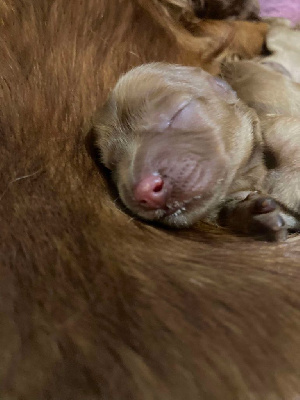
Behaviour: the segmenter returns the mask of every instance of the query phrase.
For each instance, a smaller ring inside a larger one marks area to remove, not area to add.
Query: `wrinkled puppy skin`
[[[237,93],[242,100],[257,111],[261,124],[264,146],[265,160],[268,170],[263,184],[264,190],[280,203],[287,211],[283,217],[288,228],[299,229],[300,197],[300,135],[299,131],[300,121],[300,86],[296,72],[299,65],[299,54],[300,44],[294,37],[300,33],[293,30],[286,31],[285,27],[275,27],[270,33],[266,44],[277,50],[272,56],[255,61],[242,61],[230,63],[223,67],[223,75]],[[284,42],[287,46],[284,51]]]
[[[94,124],[97,145],[100,149],[104,165],[112,170],[112,176],[122,201],[132,213],[146,220],[155,221],[174,227],[187,227],[200,220],[215,222],[220,221],[230,226],[236,231],[249,234],[262,234],[266,239],[279,240],[285,237],[286,229],[277,206],[273,207],[267,211],[259,206],[260,196],[249,198],[262,189],[261,185],[266,172],[262,157],[260,129],[256,114],[236,97],[236,93],[223,81],[210,75],[199,68],[158,63],[139,66],[121,77],[104,106],[95,117]],[[241,213],[246,217],[240,224],[240,209],[246,208],[252,212]],[[262,221],[258,224],[264,229],[257,229],[257,215],[262,215]],[[274,235],[278,231],[283,233]]]

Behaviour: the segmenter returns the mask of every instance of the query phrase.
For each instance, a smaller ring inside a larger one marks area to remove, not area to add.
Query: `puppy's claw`
[[[269,213],[273,211],[277,208],[277,204],[274,199],[270,198],[265,198],[263,197],[258,199],[254,202],[253,211],[254,214],[262,214]]]

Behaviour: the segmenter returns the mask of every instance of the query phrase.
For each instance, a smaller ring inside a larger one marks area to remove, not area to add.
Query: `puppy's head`
[[[251,143],[251,120],[240,108],[239,102],[231,88],[224,82],[208,74],[201,69],[164,64],[149,64],[134,69],[120,79],[103,108],[97,116],[95,122],[95,129],[97,133],[97,143],[101,151],[103,163],[110,169],[122,201],[133,213],[147,220],[158,220],[168,225],[181,227],[189,225],[205,215],[222,200]],[[244,129],[244,143],[238,140]]]

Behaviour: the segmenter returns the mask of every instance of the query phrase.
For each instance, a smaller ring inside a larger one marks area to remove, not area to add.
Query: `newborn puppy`
[[[122,201],[131,212],[147,220],[158,221],[169,226],[180,227],[187,227],[199,220],[216,222],[220,219],[235,230],[245,233],[263,233],[268,238],[283,239],[286,234],[286,227],[276,203],[271,199],[257,194],[267,171],[262,160],[261,137],[256,114],[241,101],[237,97],[234,91],[223,81],[208,74],[200,68],[187,67],[159,63],[140,66],[122,76],[104,106],[95,118],[94,127],[97,145],[100,149],[103,163],[110,169]]]
[[[297,80],[297,74],[300,56],[297,52],[300,48],[299,42],[293,39],[300,33],[290,30],[291,38],[289,47],[288,37],[284,29],[285,41],[281,33],[278,37],[278,28],[274,28],[267,39],[267,45],[278,50],[275,54],[256,62],[252,61],[241,61],[228,64],[223,67],[223,75],[237,93],[242,100],[257,111],[261,124],[264,147],[265,159],[269,168],[264,180],[263,186],[264,190],[280,203],[294,218],[290,216],[286,221],[290,227],[299,229],[300,197],[300,84],[290,78]],[[283,43],[286,43],[286,49],[284,49]]]
[[[266,60],[264,61],[281,64],[289,73],[292,79],[300,84],[300,30],[295,29],[293,30],[289,28],[290,27],[282,25],[272,27],[267,36],[266,43],[267,47],[272,54],[264,59]]]

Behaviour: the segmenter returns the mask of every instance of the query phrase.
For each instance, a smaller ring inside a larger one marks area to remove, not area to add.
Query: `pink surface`
[[[300,0],[260,0],[261,12],[261,17],[281,17],[289,19],[294,23],[300,22]]]

